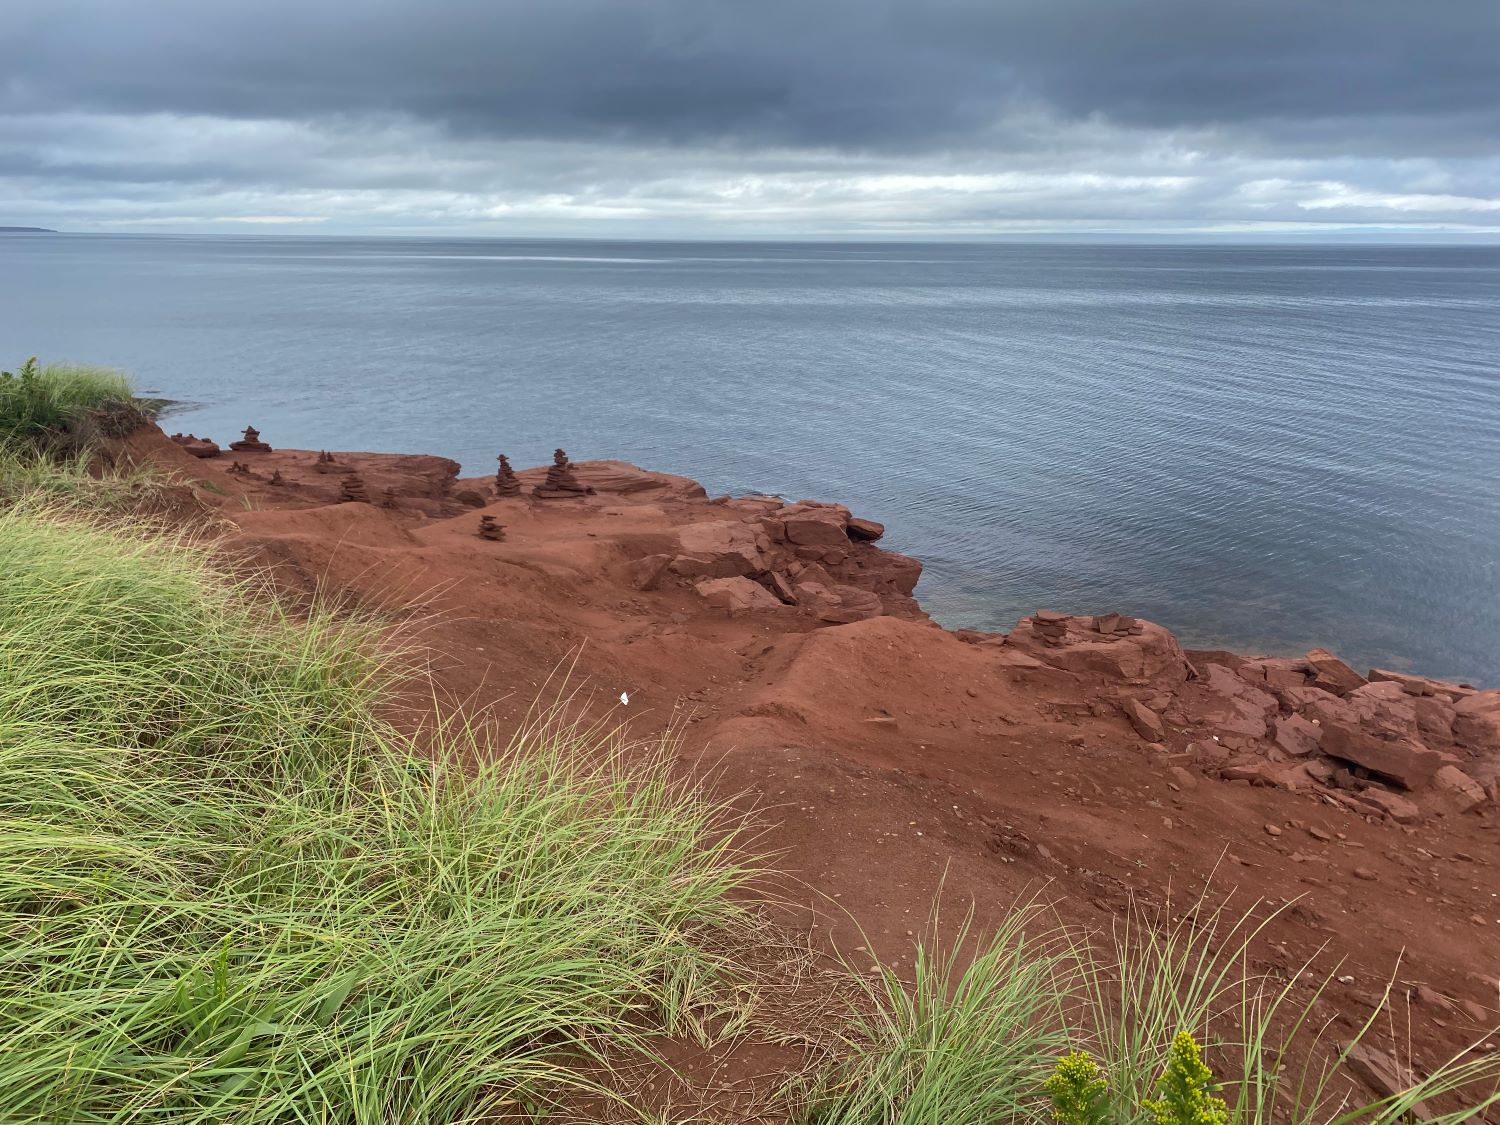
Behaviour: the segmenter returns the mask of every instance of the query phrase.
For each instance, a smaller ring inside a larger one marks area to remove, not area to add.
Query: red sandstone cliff
[[[1006,635],[943,631],[912,598],[921,564],[877,546],[883,529],[839,505],[761,497],[709,499],[696,482],[608,460],[523,470],[515,478],[459,480],[455,463],[435,457],[249,450],[219,457],[146,430],[130,441],[131,456],[165,462],[199,484],[194,493],[232,526],[231,545],[296,592],[325,588],[419,621],[438,679],[458,697],[517,724],[559,667],[593,692],[586,706],[644,734],[684,724],[684,767],[714,766],[714,783],[758,800],[782,864],[808,886],[794,927],[820,921],[834,943],[858,941],[828,902],[849,911],[887,959],[898,960],[940,881],[991,918],[1024,890],[1046,885],[1064,919],[1093,924],[1115,919],[1131,897],[1153,901],[1214,886],[1292,906],[1267,930],[1258,955],[1268,972],[1289,974],[1321,945],[1347,962],[1324,1006],[1337,1022],[1374,1003],[1402,953],[1396,998],[1412,998],[1417,1060],[1446,1054],[1497,1022],[1500,694],[1377,669],[1363,676],[1325,651],[1290,660],[1183,651],[1166,629],[1127,617],[1036,612]]]

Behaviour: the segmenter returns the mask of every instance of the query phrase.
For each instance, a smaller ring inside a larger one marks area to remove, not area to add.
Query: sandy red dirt
[[[1425,1067],[1479,1041],[1500,1021],[1500,812],[1500,694],[1411,678],[1371,683],[1330,656],[1265,662],[1225,653],[1183,653],[1169,633],[1150,623],[1048,614],[1022,620],[1008,636],[948,632],[929,621],[911,595],[920,566],[869,539],[880,531],[835,505],[786,505],[773,498],[709,499],[694,482],[605,460],[573,465],[574,483],[589,492],[533,501],[545,469],[521,470],[522,497],[497,500],[491,478],[459,480],[455,463],[434,457],[274,450],[199,459],[150,430],[131,440],[137,456],[171,463],[235,529],[233,544],[294,592],[321,588],[416,619],[443,688],[515,725],[564,667],[593,710],[647,736],[680,725],[684,769],[712,768],[715,785],[756,802],[780,867],[800,880],[801,905],[777,913],[779,922],[862,958],[852,916],[886,962],[906,958],[941,882],[949,904],[974,904],[982,923],[1039,888],[1066,922],[1106,928],[1132,901],[1188,900],[1208,883],[1241,902],[1291,903],[1255,947],[1259,966],[1290,973],[1324,947],[1323,968],[1343,962],[1322,1010],[1348,1030],[1373,1007],[1394,971],[1393,1007],[1375,1038]],[[475,535],[482,514],[504,526],[501,542]],[[351,472],[369,502],[344,502]],[[768,1064],[731,1058],[727,1073]]]

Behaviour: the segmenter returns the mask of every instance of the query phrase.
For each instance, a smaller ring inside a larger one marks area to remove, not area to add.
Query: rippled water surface
[[[30,354],[110,362],[132,370],[143,387],[200,404],[169,424],[224,440],[251,421],[277,445],[447,453],[482,474],[503,449],[520,463],[540,463],[560,443],[576,458],[619,457],[697,477],[713,491],[766,491],[841,500],[890,526],[888,542],[928,563],[919,596],[944,624],[1002,628],[1035,607],[1138,612],[1176,629],[1188,644],[1281,652],[1328,644],[1353,659],[1500,685],[1500,248],[1051,245],[852,245],[45,236],[0,236],[0,344],[9,363]]]

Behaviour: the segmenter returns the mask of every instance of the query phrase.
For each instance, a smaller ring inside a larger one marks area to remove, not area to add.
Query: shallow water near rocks
[[[1137,613],[1174,629],[1189,646],[1284,653],[1331,646],[1358,665],[1380,664],[1495,686],[1500,673],[1500,247],[710,243],[11,235],[0,241],[0,334],[7,366],[28,354],[112,363],[131,370],[144,390],[189,403],[168,425],[225,440],[251,422],[278,446],[443,453],[484,474],[502,449],[519,465],[543,463],[560,444],[576,459],[618,457],[696,477],[712,491],[761,491],[842,501],[889,526],[886,544],[924,559],[923,603],[943,624],[1002,629],[1037,607]]]

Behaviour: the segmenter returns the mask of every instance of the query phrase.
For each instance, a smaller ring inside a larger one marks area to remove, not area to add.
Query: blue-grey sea
[[[1035,607],[1137,613],[1172,627],[1188,645],[1293,654],[1323,644],[1354,661],[1500,685],[1500,246],[681,243],[485,240],[0,235],[0,343],[6,367],[30,354],[120,365],[145,389],[193,404],[167,425],[225,440],[249,422],[280,446],[441,452],[484,474],[502,449],[520,464],[541,463],[558,444],[576,458],[616,457],[697,477],[713,492],[767,492],[839,500],[889,526],[888,544],[926,561],[919,597],[943,624],[1002,629]]]

